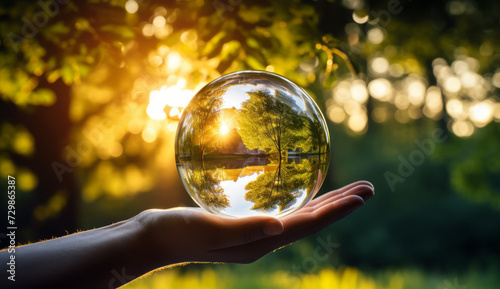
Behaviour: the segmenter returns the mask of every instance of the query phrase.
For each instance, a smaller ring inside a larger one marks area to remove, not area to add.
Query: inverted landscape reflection
[[[240,217],[258,215],[284,216],[306,204],[316,193],[324,180],[329,160],[329,137],[325,121],[319,109],[312,99],[299,87],[276,74],[246,71],[232,74],[222,77],[203,88],[193,99],[184,112],[178,128],[176,142],[176,159],[179,173],[186,189],[200,206],[214,213],[227,216]]]

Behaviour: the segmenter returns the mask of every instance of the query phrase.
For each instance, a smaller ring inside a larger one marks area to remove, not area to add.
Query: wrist
[[[158,234],[166,234],[169,233],[159,227],[158,212],[154,210],[146,210],[126,221],[129,227],[133,228],[135,238],[133,251],[135,256],[136,262],[140,261],[147,270],[143,274],[156,269],[176,263],[176,261],[172,260],[172,252],[168,251],[171,249],[168,244],[165,244],[165,237]]]
[[[185,258],[186,256],[182,249],[184,244],[176,240],[176,236],[168,237],[175,232],[174,228],[178,228],[179,223],[183,224],[185,220],[171,210],[157,210],[151,209],[142,212],[131,219],[129,221],[137,227],[137,232],[139,247],[138,252],[140,252],[141,258],[148,266],[150,270],[186,262]]]
[[[137,277],[160,267],[160,259],[153,244],[153,239],[151,235],[151,231],[143,219],[150,212],[144,211],[138,215],[124,222],[121,229],[128,232],[127,235],[130,236],[128,244],[130,244],[125,252],[128,257],[127,263],[139,274]]]

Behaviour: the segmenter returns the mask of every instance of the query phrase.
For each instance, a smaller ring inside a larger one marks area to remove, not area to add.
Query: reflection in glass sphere
[[[193,98],[182,114],[176,136],[176,161],[179,174],[186,189],[197,204],[208,211],[219,215],[238,217],[261,215],[282,217],[302,207],[314,197],[324,180],[329,162],[329,135],[325,120],[317,105],[305,91],[290,81],[276,74],[260,71],[242,71],[223,76],[203,87]]]

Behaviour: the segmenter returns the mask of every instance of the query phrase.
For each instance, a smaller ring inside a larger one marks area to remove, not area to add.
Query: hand
[[[311,201],[301,209],[280,219],[269,217],[259,216],[240,218],[229,218],[211,214],[199,208],[177,208],[165,210],[146,210],[132,219],[142,225],[146,238],[145,252],[149,259],[157,267],[186,262],[224,262],[247,263],[252,262],[272,251],[314,233],[339,220],[363,205],[365,201],[374,195],[374,188],[368,181],[358,181],[342,188],[325,194]]]
[[[13,288],[108,288],[119,286],[140,276],[161,267],[187,262],[224,262],[247,263],[252,262],[274,250],[320,230],[345,216],[355,209],[363,205],[365,201],[373,195],[373,187],[370,183],[363,181],[354,183],[338,190],[330,192],[311,201],[306,206],[292,214],[280,219],[269,217],[226,218],[208,213],[200,209],[188,208],[178,208],[166,210],[147,210],[130,219],[104,227],[68,235],[63,237],[16,247],[16,259],[24,260],[16,265],[16,270],[23,273],[24,278],[17,278]],[[6,263],[10,261],[10,253],[4,249],[0,254],[0,261]],[[7,277],[2,275],[2,280],[6,281]]]

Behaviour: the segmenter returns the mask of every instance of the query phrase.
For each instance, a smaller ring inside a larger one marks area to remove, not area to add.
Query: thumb
[[[244,222],[242,227],[243,231],[244,237],[243,239],[244,243],[248,243],[265,238],[272,236],[278,235],[282,233],[284,229],[283,223],[279,219],[272,217],[250,217],[248,218],[240,219]]]
[[[284,230],[284,228],[283,223],[279,220],[275,218],[273,218],[270,220],[265,222],[262,227],[262,231],[266,236],[273,236],[281,234]]]
[[[269,237],[281,234],[284,230],[283,223],[278,219],[273,217],[258,216],[248,217],[227,220],[221,227],[219,238],[224,240],[220,243],[221,247],[231,247],[249,243]]]

